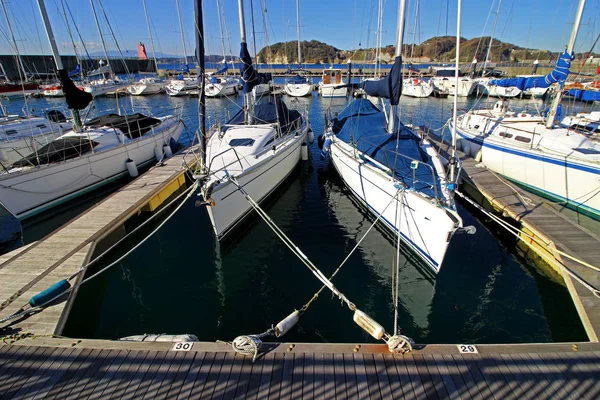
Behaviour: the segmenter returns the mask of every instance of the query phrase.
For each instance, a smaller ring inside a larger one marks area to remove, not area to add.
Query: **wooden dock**
[[[29,299],[57,282],[70,276],[94,258],[96,247],[100,242],[112,234],[123,236],[124,232],[115,232],[131,217],[144,210],[153,211],[165,200],[186,183],[182,165],[184,156],[180,153],[164,161],[163,165],[154,167],[95,206],[39,241],[6,254],[0,256],[0,319],[10,315],[28,303]],[[63,301],[10,326],[11,330],[31,332],[38,334],[50,334],[55,333],[65,305]],[[0,328],[8,326],[9,322],[0,324]]]
[[[461,354],[455,345],[430,345],[403,356],[388,353],[386,345],[322,344],[284,344],[268,346],[271,350],[252,363],[251,358],[234,353],[229,346],[222,344],[195,342],[189,351],[172,351],[173,344],[98,341],[94,340],[77,341],[62,339],[23,339],[16,344],[0,346],[0,399],[77,399],[81,398],[134,399],[238,399],[314,399],[531,399],[597,399],[600,395],[600,344],[481,345],[476,347],[478,354]]]
[[[598,343],[600,335],[600,273],[556,252],[558,250],[596,267],[600,267],[600,237],[554,209],[543,199],[518,187],[507,180],[490,171],[474,159],[458,152],[462,165],[461,177],[463,181],[461,189],[479,204],[503,216],[514,220],[522,231],[531,237],[523,236],[526,240],[520,244],[527,254],[533,258],[539,257],[554,270],[556,275],[563,279],[573,300],[589,339]],[[434,135],[428,136],[439,145],[444,153],[447,145]],[[588,287],[572,277],[566,270],[578,276]]]

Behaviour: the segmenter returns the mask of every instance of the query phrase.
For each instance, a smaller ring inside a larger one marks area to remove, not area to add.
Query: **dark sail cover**
[[[270,82],[272,78],[271,73],[260,73],[256,71],[252,64],[252,59],[249,53],[247,47],[247,43],[241,43],[240,57],[242,64],[240,71],[243,85],[243,92],[247,93],[251,92],[254,87],[260,84],[265,84]]]
[[[67,75],[70,77],[72,77],[80,74],[81,72],[81,66],[78,64],[77,63],[76,69],[72,71]]]
[[[395,105],[399,104],[399,100],[402,92],[402,59],[400,56],[395,58],[395,61],[388,76],[382,79],[375,81],[364,81],[362,85],[363,89],[368,95],[378,97],[390,99],[390,104]]]
[[[69,109],[74,109],[81,110],[86,108],[92,100],[93,98],[91,94],[80,89],[76,87],[68,75],[67,71],[63,69],[58,71],[58,76],[61,83],[61,86],[65,96],[67,104]]]
[[[530,88],[546,88],[559,81],[561,85],[566,81],[573,57],[565,51],[559,58],[553,71],[549,74],[545,76],[525,78],[526,77],[495,80],[491,80],[490,84],[502,87],[516,87],[523,91]]]

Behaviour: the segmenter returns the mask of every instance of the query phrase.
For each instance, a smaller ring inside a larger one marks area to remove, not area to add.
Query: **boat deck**
[[[566,253],[595,267],[600,267],[600,236],[568,217],[565,213],[559,212],[545,200],[519,187],[489,170],[472,158],[461,152],[457,152],[462,164],[462,190],[478,203],[492,209],[517,223],[520,229],[538,240],[529,239],[521,244],[527,244],[527,256],[540,257],[564,280],[590,340],[596,342],[600,336],[600,273],[556,252],[556,250]],[[448,146],[433,134],[428,136],[439,145],[444,153]],[[587,283],[588,288],[564,270],[567,269]],[[421,132],[425,133],[425,128],[420,128]]]
[[[95,206],[41,240],[0,256],[0,319],[11,315],[28,303],[30,298],[61,280],[71,276],[94,257],[97,244],[110,235],[124,236],[123,223],[143,209],[152,211],[185,183],[185,176],[182,168],[183,154],[176,154],[162,165],[154,167]],[[45,309],[42,313],[34,314],[23,320],[14,322],[9,328],[13,331],[24,331],[39,334],[51,334],[56,332],[65,305],[64,300]],[[0,325],[0,329],[7,326],[8,322]]]
[[[64,339],[24,339],[15,344],[0,346],[0,395],[2,399],[32,398],[36,399],[53,398],[185,399],[190,398],[223,399],[243,398],[322,399],[390,399],[394,398],[413,399],[594,399],[600,397],[600,344],[483,345],[477,346],[478,354],[460,354],[456,345],[431,345],[403,356],[390,354],[385,345],[323,344],[284,344],[268,346],[271,350],[253,363],[251,358],[234,353],[229,345],[197,342],[189,351],[171,351],[173,344],[99,341],[76,341]]]

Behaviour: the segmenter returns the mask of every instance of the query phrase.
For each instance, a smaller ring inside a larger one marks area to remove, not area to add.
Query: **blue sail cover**
[[[224,64],[224,66],[222,68],[215,72],[215,75],[218,75],[226,72],[227,70],[228,72],[228,68],[227,64]]]
[[[286,82],[292,84],[300,84],[309,83],[309,81],[307,77],[296,74],[295,76],[287,79]]]
[[[247,93],[251,92],[254,87],[260,84],[265,84],[271,81],[272,78],[270,73],[260,73],[256,71],[252,64],[252,59],[248,51],[246,42],[241,43],[240,57],[242,64],[240,70],[243,86],[243,92]]]
[[[72,71],[67,75],[70,77],[72,77],[80,74],[81,72],[81,68],[79,64],[77,64],[76,69]]]
[[[600,101],[600,91],[590,90],[577,89],[573,88],[568,91],[567,94],[568,95],[575,98],[577,100],[588,102],[596,101]]]
[[[409,187],[413,187],[413,178],[411,166],[412,159],[422,163],[416,170],[416,180],[415,189],[435,197],[432,169],[422,164],[433,166],[429,156],[422,149],[419,143],[420,139],[396,119],[396,132],[392,134],[387,133],[386,128],[387,123],[385,115],[367,99],[360,98],[352,101],[337,117],[332,120],[333,125],[332,129],[339,139],[356,146],[356,149],[381,163],[394,171],[395,177],[403,182]]]
[[[376,81],[364,81],[362,85],[363,90],[369,95],[382,98],[386,98],[390,100],[390,104],[395,105],[399,104],[399,100],[402,92],[402,57],[396,57],[393,65],[387,77]]]
[[[504,87],[516,87],[523,91],[530,88],[546,88],[553,84],[553,83],[560,82],[561,87],[567,78],[573,57],[565,51],[559,58],[553,71],[546,76],[525,78],[526,77],[495,80],[491,80],[489,84]]]

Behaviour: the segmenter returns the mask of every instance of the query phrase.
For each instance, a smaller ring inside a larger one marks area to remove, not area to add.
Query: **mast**
[[[410,64],[412,65],[413,58],[414,52],[414,48],[416,39],[416,35],[418,18],[418,14],[419,10],[420,0],[417,0],[415,6],[415,19],[413,31],[413,36],[411,49],[410,58]],[[408,73],[409,79],[410,79],[412,68],[409,68],[409,72]]]
[[[220,0],[216,0],[217,10],[218,16],[218,20],[221,37],[222,51],[224,59],[224,65],[226,65],[226,58],[225,39],[223,29],[221,10],[220,5]]]
[[[568,45],[566,50],[569,55],[572,56],[575,43],[586,1],[587,0],[580,0]],[[558,90],[554,99],[550,110],[547,117],[545,126],[549,129],[553,127],[558,107],[561,101],[562,95],[562,90]],[[562,89],[562,86],[559,88]]]
[[[151,41],[152,52],[153,54],[153,59],[155,63],[156,72],[158,73],[158,66],[155,49],[153,38],[151,30],[151,26],[149,21],[149,17],[147,9],[147,5],[146,0],[142,0],[148,29],[150,41]]]
[[[301,50],[300,31],[300,17],[299,4],[299,0],[296,0],[297,23],[297,32],[298,50],[297,48],[298,56],[298,60],[299,68],[301,68],[302,62]]]
[[[106,59],[107,65],[109,69],[111,77],[112,77],[112,69],[110,65],[108,53],[101,29],[94,4],[94,0],[90,0],[90,1],[92,8],[94,17],[100,37]]]
[[[202,2],[201,0],[195,0],[194,4],[195,8],[196,23],[196,27],[195,31],[196,35],[196,54],[198,65],[199,101],[198,105],[199,127],[201,138],[200,144],[201,162],[201,168],[206,171],[206,116],[205,93],[204,89],[205,81],[204,77],[205,67],[205,59],[204,36]]]
[[[256,44],[256,36],[254,19],[253,4],[253,0],[250,0],[251,11],[251,15],[252,35],[253,44],[254,56],[257,63],[258,61],[257,57]],[[241,6],[241,10],[242,16],[239,18],[243,18],[243,3]],[[246,35],[245,28],[245,23],[244,25],[244,39]],[[242,27],[242,25],[240,25],[240,30]],[[245,39],[242,41],[245,42]]]
[[[61,4],[65,20],[65,25],[66,25],[69,36],[73,45],[74,52],[76,59],[77,62],[80,67],[81,71],[83,71],[83,67],[82,62],[79,56],[75,42],[70,26],[67,15],[65,7],[64,0],[61,0]]]
[[[459,81],[459,66],[460,46],[461,12],[462,0],[458,0],[457,17],[456,49],[455,58],[456,56],[455,77],[455,91],[453,105],[453,120],[452,143],[452,154],[451,156],[453,160],[456,160],[456,139],[457,117],[457,109]],[[450,170],[450,182],[455,183],[455,163]]]
[[[179,0],[176,0],[177,9],[178,13],[178,18],[180,27],[182,43],[183,47],[184,55],[185,69],[187,70],[188,61],[187,54],[187,47],[186,49],[184,34],[182,21],[181,17],[180,4]],[[188,71],[188,75],[189,77],[189,73]]]
[[[57,70],[60,71],[64,69],[53,32],[48,17],[44,2],[44,0],[37,0],[38,5],[42,19],[47,35]],[[74,129],[76,132],[80,132],[82,126],[78,108],[73,108],[72,110],[74,122]],[[62,78],[61,80],[61,85],[63,85]],[[61,76],[59,72],[59,77]],[[91,98],[91,95],[88,96]]]
[[[493,39],[499,16],[500,8],[503,0],[499,0],[499,2],[496,14],[492,31],[490,38],[490,40],[484,63],[482,70],[482,76],[484,75],[487,64],[489,60],[489,56],[491,51]]]
[[[395,53],[395,57],[401,57],[402,51],[404,32],[404,27],[406,4],[406,0],[400,0],[398,10],[397,37]],[[395,121],[396,111],[397,107],[390,105],[390,110],[388,119],[387,132],[390,134],[394,132],[395,126]]]
[[[3,10],[11,36],[17,59],[18,63],[18,69],[22,84],[27,81],[27,74],[24,67],[20,53],[18,49],[16,40],[13,32],[5,2],[4,0],[1,1]],[[8,81],[8,77],[5,73],[6,80]]]

